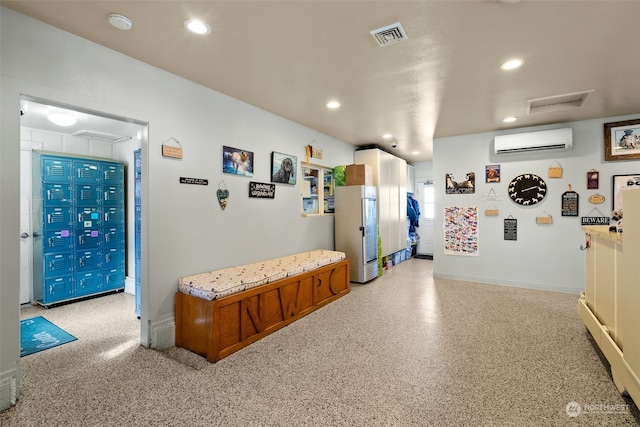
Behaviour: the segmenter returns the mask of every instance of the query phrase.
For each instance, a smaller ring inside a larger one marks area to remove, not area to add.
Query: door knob
[[[25,238],[29,237],[29,233],[26,232],[22,232],[20,235],[21,238]]]

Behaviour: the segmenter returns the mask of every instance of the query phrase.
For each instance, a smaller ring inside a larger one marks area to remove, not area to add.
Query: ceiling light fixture
[[[389,133],[385,133],[383,136],[384,139],[390,139],[394,136],[393,135]]]
[[[77,122],[76,118],[68,114],[60,113],[50,113],[48,116],[48,120],[55,124],[59,126],[67,127],[73,125]]]
[[[326,105],[327,108],[331,109],[335,109],[339,108],[341,104],[337,101],[329,101]]]
[[[522,65],[524,61],[520,59],[513,59],[503,63],[500,67],[503,70],[512,70],[518,68]]]
[[[184,22],[184,27],[190,31],[196,34],[203,35],[211,33],[211,27],[205,23],[199,20],[195,19],[189,19]]]
[[[111,25],[116,28],[122,30],[128,30],[132,28],[132,21],[126,17],[122,15],[113,13],[108,16],[108,20]]]
[[[511,123],[516,121],[518,117],[510,116],[503,119],[503,122],[507,123]]]

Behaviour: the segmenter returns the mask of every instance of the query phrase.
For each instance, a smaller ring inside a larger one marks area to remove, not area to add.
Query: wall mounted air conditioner
[[[564,150],[572,148],[572,128],[562,128],[558,129],[516,134],[496,136],[494,139],[494,154],[502,154],[546,150]]]

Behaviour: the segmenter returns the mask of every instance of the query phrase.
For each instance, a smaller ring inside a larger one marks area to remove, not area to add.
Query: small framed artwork
[[[500,181],[500,165],[486,165],[485,168],[485,175],[486,183],[499,183]]]
[[[634,189],[640,189],[640,174],[635,175],[614,175],[612,178],[612,209],[614,211],[623,209],[622,204],[622,195],[623,191]]]
[[[297,158],[298,157],[273,151],[271,157],[271,182],[295,185],[297,176]]]
[[[254,164],[254,153],[250,151],[226,146],[223,146],[223,173],[252,177],[254,172],[253,166]]]
[[[604,139],[605,161],[625,160],[634,159],[640,159],[640,119],[608,123],[604,123]]]
[[[592,169],[587,172],[587,189],[598,189],[599,187],[599,172],[594,169]]]

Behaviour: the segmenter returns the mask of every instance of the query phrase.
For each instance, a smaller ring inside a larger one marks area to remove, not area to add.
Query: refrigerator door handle
[[[360,226],[359,229],[362,233],[362,237],[366,236],[365,235],[365,228],[364,226]]]

